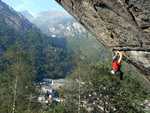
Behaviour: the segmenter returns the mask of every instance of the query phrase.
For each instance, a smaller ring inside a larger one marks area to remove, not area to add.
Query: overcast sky
[[[35,16],[40,12],[46,11],[50,10],[59,11],[65,12],[63,8],[57,4],[54,0],[1,0],[3,1],[13,8],[18,11],[23,11],[27,10],[28,11],[34,16]]]

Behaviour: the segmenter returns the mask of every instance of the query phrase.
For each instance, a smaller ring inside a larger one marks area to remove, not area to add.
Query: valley
[[[133,66],[123,62],[122,69],[124,73],[123,80],[121,81],[118,76],[115,76],[110,73],[111,68],[112,52],[106,48],[96,40],[95,36],[89,32],[71,16],[68,13],[54,10],[42,11],[36,14],[36,16],[31,14],[28,10],[17,11],[1,0],[0,1],[0,102],[0,113],[148,113],[150,109],[149,103],[150,95],[149,84]]]

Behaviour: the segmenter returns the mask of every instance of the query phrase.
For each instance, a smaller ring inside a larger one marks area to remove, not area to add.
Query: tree
[[[92,65],[80,61],[70,79],[75,82],[70,84],[66,84],[65,89],[65,93],[66,100],[65,104],[67,110],[68,109],[73,110],[78,108],[78,96],[80,95],[81,100],[80,104],[81,104],[80,108],[84,108],[88,111],[90,108],[89,112],[94,113],[100,113],[98,112],[107,113],[142,113],[144,112],[141,105],[140,105],[144,99],[149,96],[147,91],[141,84],[141,83],[132,77],[134,75],[125,74],[123,82],[119,80],[119,77],[115,77],[115,79],[113,79],[109,72],[110,69],[106,62],[105,64],[107,65],[102,64]],[[75,81],[79,76],[80,74],[81,80],[80,78],[81,87],[80,85],[81,90],[80,94],[78,93],[79,87],[77,83]],[[70,105],[74,106],[73,109]]]
[[[24,52],[26,51],[21,50],[21,48],[18,43],[16,45],[6,51],[3,57],[5,57],[2,59],[8,62],[8,63],[5,68],[6,69],[2,71],[1,76],[1,83],[0,85],[2,90],[1,94],[5,94],[6,95],[1,95],[1,99],[5,101],[1,101],[2,105],[0,107],[2,107],[1,110],[2,111],[6,113],[8,112],[9,113],[23,112],[23,109],[27,109],[27,104],[28,106],[29,99],[31,92],[34,93],[33,85],[34,75],[35,75],[33,70],[29,62],[30,62],[29,59],[30,59],[27,53]],[[6,106],[8,107],[3,107]],[[8,109],[3,109],[6,108]]]

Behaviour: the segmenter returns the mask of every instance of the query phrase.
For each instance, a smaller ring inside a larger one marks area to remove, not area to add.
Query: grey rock
[[[107,48],[120,48],[118,49],[125,48],[129,48],[130,50],[126,52],[127,57],[131,64],[132,64],[141,72],[146,75],[150,75],[150,0],[56,0],[59,4],[63,6],[66,10],[78,20],[84,27],[95,35],[98,41],[102,43]]]

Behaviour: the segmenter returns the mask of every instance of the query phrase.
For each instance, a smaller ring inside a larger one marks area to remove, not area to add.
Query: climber
[[[114,51],[114,54],[112,63],[112,67],[111,74],[115,75],[120,76],[120,80],[123,80],[123,72],[121,71],[121,67],[122,63],[121,65],[122,62],[123,52],[119,51]]]

